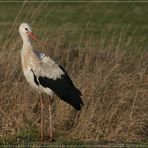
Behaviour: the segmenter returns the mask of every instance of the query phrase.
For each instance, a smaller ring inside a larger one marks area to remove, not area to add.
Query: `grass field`
[[[126,143],[141,145],[146,147],[148,140],[148,54],[148,3],[69,3],[71,2],[63,3],[34,3],[28,2],[10,3],[0,3],[0,83],[0,145],[29,145],[34,146],[34,141],[38,146],[39,138],[40,106],[39,101],[39,95],[29,87],[22,73],[20,59],[20,51],[22,43],[18,30],[20,23],[25,22],[29,23],[33,28],[33,30],[45,44],[45,47],[33,42],[35,48],[46,53],[63,65],[68,72],[75,84],[82,92],[85,105],[81,112],[76,112],[72,107],[61,101],[58,97],[54,96],[53,109],[52,107],[55,141],[54,145],[75,145],[84,147],[88,145],[98,145],[102,144],[109,145],[116,144],[121,147],[126,147]],[[47,106],[45,106],[46,110],[45,119],[46,129],[48,125],[48,113]],[[45,94],[45,103],[47,103],[47,97]]]

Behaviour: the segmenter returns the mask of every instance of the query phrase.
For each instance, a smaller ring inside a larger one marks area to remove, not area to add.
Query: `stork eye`
[[[28,28],[25,28],[25,30],[29,32]]]

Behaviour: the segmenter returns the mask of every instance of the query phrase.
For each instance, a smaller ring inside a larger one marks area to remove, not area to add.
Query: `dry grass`
[[[40,49],[59,61],[65,68],[78,88],[82,91],[85,106],[83,108],[81,112],[77,112],[71,107],[54,96],[53,109],[53,114],[54,132],[67,134],[70,138],[77,138],[86,141],[120,141],[129,142],[148,141],[148,110],[148,59],[148,52],[139,50],[143,45],[142,39],[136,43],[133,36],[128,37],[124,28],[119,31],[121,32],[115,32],[110,36],[104,32],[110,32],[112,27],[110,25],[107,29],[102,31],[102,35],[97,38],[92,36],[86,37],[82,33],[80,42],[75,46],[65,43],[65,39],[63,37],[67,30],[62,28],[55,31],[56,37],[54,38],[47,36],[48,40],[45,48],[39,45],[35,45],[37,49]],[[16,36],[18,25],[18,16],[9,30],[6,35],[2,34],[0,56],[0,83],[1,81],[0,90],[0,137],[3,138],[16,135],[20,131],[32,127],[39,127],[40,115],[39,95],[29,87],[23,75],[21,68],[19,50],[21,47],[21,40],[19,39],[19,35]],[[45,119],[48,125],[48,112],[46,106]],[[32,18],[40,7],[40,6],[35,9],[36,10],[31,17]],[[45,102],[47,105],[47,97],[45,94]],[[130,51],[131,49],[136,50],[136,52]],[[82,42],[84,46],[80,46]]]

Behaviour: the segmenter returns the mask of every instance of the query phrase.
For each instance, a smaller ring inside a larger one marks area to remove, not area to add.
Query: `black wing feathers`
[[[32,72],[34,77],[34,82],[37,84],[35,85],[39,85],[39,83],[35,74],[33,70],[31,69]]]
[[[62,69],[65,74],[64,73],[65,78],[67,81],[67,82],[71,83],[72,87],[73,85],[77,91],[77,93],[80,93],[78,94],[82,96],[82,92],[81,94],[80,90],[77,89],[74,85],[72,81],[63,67],[60,65],[59,67]]]
[[[46,88],[49,88],[56,93],[56,95],[62,99],[63,100],[70,104],[75,108],[78,110],[80,110],[82,105],[83,105],[83,102],[81,98],[81,92],[75,87],[70,78],[67,74],[64,69],[60,67],[64,72],[64,73],[65,74],[60,76],[62,77],[55,80],[51,79],[47,77],[41,77],[43,76],[38,77],[38,78],[40,85],[41,85]]]

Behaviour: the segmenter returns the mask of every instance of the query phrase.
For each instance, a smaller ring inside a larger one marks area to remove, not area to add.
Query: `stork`
[[[42,94],[43,93],[47,94],[49,97],[49,111],[50,115],[49,128],[49,140],[52,141],[52,135],[51,106],[51,99],[54,93],[61,99],[71,105],[77,110],[81,110],[81,107],[84,105],[82,99],[82,95],[80,91],[74,85],[67,73],[62,66],[58,64],[48,56],[47,57],[44,53],[40,53],[34,50],[31,43],[31,39],[35,41],[38,41],[37,37],[33,33],[31,27],[26,23],[21,23],[19,27],[19,32],[23,42],[22,48],[20,54],[21,52],[21,59],[22,69],[25,77],[31,87],[38,91],[41,95],[40,99],[41,107],[41,124],[40,133],[41,141],[43,141],[44,137],[44,129],[43,131],[44,123],[43,110],[44,106]]]

